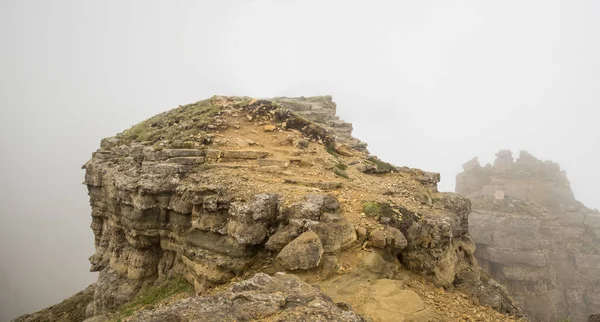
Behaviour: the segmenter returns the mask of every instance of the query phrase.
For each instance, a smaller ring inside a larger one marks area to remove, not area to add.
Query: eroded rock
[[[324,252],[322,243],[318,235],[311,231],[308,231],[299,236],[283,248],[276,258],[277,263],[288,270],[295,270],[300,269],[305,270],[319,266],[322,256]]]
[[[235,284],[224,292],[211,296],[196,297],[180,300],[168,306],[140,312],[129,320],[133,322],[140,321],[219,321],[258,321],[262,320],[281,321],[333,321],[362,322],[366,321],[360,315],[342,305],[337,305],[327,296],[322,293],[315,287],[304,282],[294,275],[278,273],[273,276],[260,273],[247,280]]]

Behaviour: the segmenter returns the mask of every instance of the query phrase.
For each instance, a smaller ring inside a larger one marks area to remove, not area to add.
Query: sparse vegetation
[[[184,141],[189,139],[190,135],[197,135],[203,132],[213,116],[217,115],[220,110],[219,106],[213,103],[213,99],[209,99],[195,103],[182,106],[160,114],[140,123],[121,133],[117,137],[126,143],[136,141],[141,142],[146,141],[155,142],[159,140],[179,140]]]
[[[381,208],[379,204],[380,203],[370,201],[369,202],[365,202],[363,205],[363,212],[368,216],[372,217],[379,216],[381,213]]]
[[[346,171],[343,170],[337,167],[334,167],[333,170],[335,174],[339,176],[344,178],[349,179],[349,176]]]
[[[374,217],[390,216],[393,212],[391,207],[388,203],[368,201],[363,204],[363,211],[367,216]]]
[[[339,155],[335,150],[333,146],[326,146],[326,150],[327,152],[335,157],[338,157]]]
[[[135,312],[149,305],[153,305],[172,296],[183,293],[188,293],[191,295],[193,291],[193,287],[182,277],[179,276],[174,278],[166,280],[162,284],[144,287],[133,299],[122,306],[112,320],[115,321],[121,321],[122,319],[131,315]]]
[[[335,164],[336,165],[334,166],[340,170],[347,170],[348,166],[344,163],[340,161],[337,161],[339,162]]]
[[[367,159],[367,160],[377,167],[378,170],[381,170],[389,172],[398,170],[396,168],[396,167],[389,163],[384,162],[374,157],[371,157]]]

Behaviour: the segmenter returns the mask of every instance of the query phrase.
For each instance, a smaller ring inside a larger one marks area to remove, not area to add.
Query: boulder
[[[311,231],[307,231],[295,239],[283,248],[276,258],[276,262],[284,268],[288,270],[295,270],[300,269],[305,270],[319,266],[324,252],[322,243],[318,235]]]
[[[385,230],[386,245],[395,250],[400,250],[404,249],[407,245],[408,243],[404,235],[397,228],[388,226]]]
[[[346,249],[356,242],[357,239],[356,232],[353,225],[342,216],[331,214],[324,214],[319,223],[312,228],[319,237],[323,244],[324,251],[328,253],[334,253],[344,249]]]
[[[386,244],[386,238],[384,232],[378,229],[374,229],[376,230],[371,231],[369,237],[371,241],[371,245],[374,247],[379,248],[385,248]]]

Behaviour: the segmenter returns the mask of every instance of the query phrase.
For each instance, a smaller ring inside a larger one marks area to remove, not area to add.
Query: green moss
[[[179,276],[174,278],[166,280],[162,284],[144,287],[133,299],[122,306],[112,320],[115,321],[120,321],[122,319],[131,315],[137,311],[147,306],[156,304],[163,300],[178,294],[185,293],[192,294],[194,288],[182,277]]]
[[[371,217],[389,217],[395,214],[392,207],[389,203],[368,201],[363,204],[363,212],[367,215]]]
[[[197,135],[202,133],[210,123],[212,117],[216,115],[220,111],[220,107],[213,102],[213,98],[176,108],[153,117],[140,123],[121,133],[117,137],[125,143],[136,141],[140,142],[147,141],[154,143],[160,140],[179,140],[184,141],[189,140],[190,135]]]
[[[370,202],[365,202],[363,205],[363,212],[368,216],[372,217],[379,216],[382,212],[380,204],[377,202],[368,201]]]

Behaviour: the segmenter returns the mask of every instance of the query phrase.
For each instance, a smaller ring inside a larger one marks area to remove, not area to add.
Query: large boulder
[[[323,245],[318,235],[311,231],[307,231],[295,239],[281,250],[279,254],[276,258],[277,263],[287,270],[293,270],[302,269],[304,270],[316,267],[320,264],[322,256],[324,252]]]

